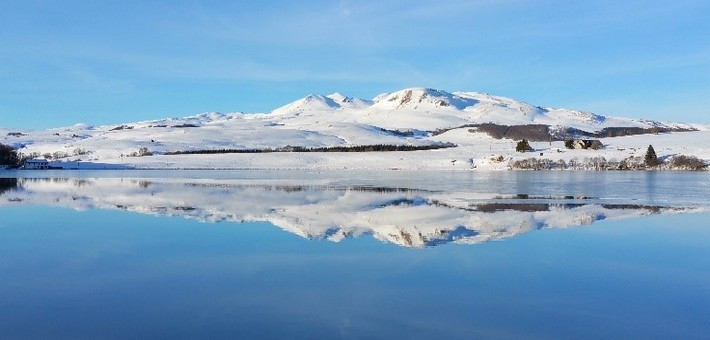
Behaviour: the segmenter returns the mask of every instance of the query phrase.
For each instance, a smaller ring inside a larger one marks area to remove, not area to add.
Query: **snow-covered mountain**
[[[350,238],[369,235],[381,241],[408,247],[424,247],[448,243],[471,244],[503,239],[544,228],[561,228],[591,224],[600,220],[638,217],[652,214],[706,211],[707,207],[662,207],[621,202],[608,202],[600,199],[556,197],[518,199],[512,196],[453,191],[437,191],[384,187],[365,187],[322,185],[287,185],[275,183],[251,181],[245,183],[221,180],[149,179],[96,178],[75,179],[52,178],[48,179],[19,179],[9,186],[6,180],[0,188],[0,206],[24,204],[39,204],[71,208],[79,210],[96,209],[121,210],[163,216],[176,216],[207,222],[220,222],[267,221],[286,231],[308,239],[338,242]]]
[[[24,131],[0,129],[0,143],[12,145],[25,154],[48,156],[60,161],[102,162],[147,167],[219,167],[236,168],[283,167],[346,167],[404,168],[472,167],[495,168],[501,164],[491,165],[490,159],[502,155],[508,160],[521,156],[512,152],[514,140],[494,138],[476,128],[479,124],[489,123],[507,126],[537,124],[547,125],[550,132],[569,131],[592,133],[609,128],[626,128],[670,130],[697,130],[693,132],[672,133],[672,139],[659,135],[642,135],[613,138],[602,141],[611,147],[604,151],[605,156],[622,158],[639,155],[650,142],[657,140],[656,150],[664,155],[687,154],[710,160],[709,126],[667,123],[647,120],[612,117],[574,110],[545,108],[508,98],[473,92],[452,92],[423,88],[410,88],[379,95],[372,100],[353,98],[337,93],[329,95],[310,95],[278,108],[269,113],[205,113],[194,116],[101,126],[78,124],[74,126],[40,131]],[[163,156],[167,153],[201,150],[234,149],[287,149],[291,147],[318,148],[358,146],[379,144],[408,146],[418,148],[457,145],[456,148],[416,152],[406,155],[360,155],[353,164],[351,155],[336,154],[322,155],[261,155],[257,160],[254,155],[232,154],[213,157],[206,161],[203,157]],[[537,151],[556,151],[555,158],[587,157],[591,154],[565,150],[560,142],[533,145]],[[138,154],[141,148],[152,153],[154,157],[127,157]],[[372,160],[358,163],[364,157]]]
[[[340,109],[353,109],[364,108],[372,105],[372,101],[348,97],[338,93],[334,93],[326,96],[320,95],[310,95],[283,106],[272,111],[275,114],[296,114],[304,112],[319,111],[332,111]]]

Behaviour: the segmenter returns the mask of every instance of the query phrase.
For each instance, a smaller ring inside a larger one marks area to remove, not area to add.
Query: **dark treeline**
[[[9,145],[5,145],[0,143],[0,166],[17,166],[20,164],[20,160],[19,156],[16,151],[13,147]]]
[[[651,128],[631,127],[607,127],[598,132],[588,132],[576,129],[569,128],[567,129],[569,137],[574,136],[591,137],[600,138],[615,137],[635,135],[646,134],[653,134],[673,132],[683,132],[696,131],[695,129],[689,128],[667,128],[655,127]]]
[[[385,144],[369,145],[347,146],[317,147],[312,148],[297,146],[289,146],[280,148],[250,149],[217,149],[195,150],[180,151],[166,152],[165,155],[200,154],[215,154],[238,153],[262,153],[285,152],[380,152],[403,151],[431,150],[454,147],[458,145],[451,143],[443,143],[445,144],[423,145],[416,146],[412,145],[389,145]]]
[[[395,136],[402,137],[413,137],[415,136],[415,132],[411,130],[399,130],[393,129],[377,128],[381,131]]]
[[[650,128],[632,127],[608,127],[596,132],[590,132],[574,128],[567,128],[559,130],[551,130],[549,125],[541,124],[511,125],[505,125],[489,123],[481,124],[468,124],[457,127],[437,130],[432,132],[432,135],[439,135],[453,129],[470,127],[472,132],[482,132],[486,133],[492,137],[498,139],[506,138],[516,140],[526,139],[530,141],[563,141],[568,139],[583,138],[601,138],[648,134],[695,131],[695,129],[689,128],[672,128],[654,127]]]

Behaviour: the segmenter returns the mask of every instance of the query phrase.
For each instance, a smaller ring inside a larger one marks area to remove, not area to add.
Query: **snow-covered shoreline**
[[[52,166],[69,169],[133,169],[238,170],[436,170],[475,171],[509,171],[514,162],[527,159],[548,160],[555,162],[562,160],[567,164],[578,164],[565,170],[600,170],[595,164],[601,156],[608,162],[619,162],[630,157],[643,159],[648,144],[653,145],[660,159],[668,160],[677,155],[692,155],[705,160],[710,159],[710,132],[704,131],[618,137],[602,139],[606,147],[600,150],[574,150],[566,149],[563,142],[531,142],[534,152],[519,153],[514,151],[515,141],[492,138],[484,134],[469,137],[467,131],[450,131],[443,138],[459,142],[458,147],[434,150],[378,152],[291,152],[223,154],[163,155],[103,159],[100,163],[81,161],[50,162]],[[663,167],[652,170],[672,170]]]

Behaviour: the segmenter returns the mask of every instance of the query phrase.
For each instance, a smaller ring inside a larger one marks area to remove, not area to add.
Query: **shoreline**
[[[251,172],[260,171],[316,171],[320,172],[335,171],[347,171],[358,172],[362,171],[411,172],[430,172],[434,171],[457,172],[465,173],[468,172],[709,172],[710,168],[700,169],[667,168],[651,169],[604,169],[582,168],[563,168],[541,169],[499,168],[473,168],[469,169],[453,168],[448,169],[434,168],[375,168],[341,167],[336,168],[328,167],[112,167],[108,166],[106,167],[64,167],[45,169],[5,168],[0,168],[0,171],[37,171],[41,172],[54,171],[247,171]]]

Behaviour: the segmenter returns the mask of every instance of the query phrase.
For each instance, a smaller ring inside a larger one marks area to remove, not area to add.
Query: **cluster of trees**
[[[37,158],[41,157],[48,160],[58,160],[72,156],[77,156],[86,155],[92,152],[82,148],[75,148],[70,154],[66,152],[62,151],[56,151],[52,153],[47,152],[43,154],[37,152],[33,152],[28,154],[20,155],[20,160],[28,159]]]
[[[0,143],[0,166],[18,167],[22,165],[26,159],[30,159],[43,157],[48,160],[56,160],[65,158],[70,156],[69,153],[62,151],[57,151],[53,153],[48,152],[43,154],[36,152],[25,154],[18,153],[13,147],[6,145]],[[75,148],[71,153],[71,155],[76,156],[85,155],[91,152],[81,148]]]
[[[669,162],[665,163],[658,157],[652,145],[649,145],[643,158],[631,156],[620,161],[612,160],[607,160],[603,157],[585,158],[583,162],[580,162],[575,158],[566,163],[564,160],[554,161],[550,159],[532,158],[524,159],[515,161],[510,164],[511,169],[536,170],[571,169],[572,170],[632,170],[655,169],[696,170],[703,170],[708,168],[708,164],[693,156],[677,155],[671,158]],[[533,151],[526,139],[523,139],[516,144],[516,151],[521,152]],[[565,146],[570,149],[574,148],[574,140],[565,140]]]
[[[630,157],[621,161],[609,160],[601,156],[581,159],[573,158],[567,162],[561,159],[557,161],[545,158],[529,158],[515,161],[509,165],[511,169],[522,170],[593,170],[597,171],[608,170],[640,170],[645,169],[642,161],[637,157]]]
[[[0,166],[16,166],[20,165],[20,159],[15,149],[8,145],[0,144]]]
[[[631,170],[661,169],[672,170],[691,170],[696,171],[708,169],[708,165],[698,158],[693,156],[677,155],[671,158],[669,162],[662,162],[655,157],[655,152],[651,152],[644,157],[631,156],[619,161],[614,159],[608,160],[601,156],[589,158],[585,158],[581,160],[574,158],[566,162],[562,159],[555,161],[545,158],[529,158],[515,161],[509,164],[511,169],[522,170],[593,170],[597,171],[608,170],[618,171]]]

